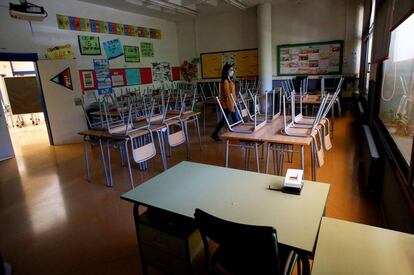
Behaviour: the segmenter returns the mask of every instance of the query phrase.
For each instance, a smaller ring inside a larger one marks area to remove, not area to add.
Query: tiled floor
[[[15,274],[140,274],[137,244],[132,214],[132,205],[120,199],[120,195],[130,189],[127,169],[120,166],[119,154],[114,151],[113,157],[114,188],[105,187],[104,178],[97,148],[92,151],[92,183],[85,182],[83,146],[79,144],[49,147],[45,131],[33,129],[29,131],[17,131],[13,133],[13,140],[16,153],[16,158],[0,162],[0,252],[6,260],[12,264]],[[325,165],[317,170],[317,180],[332,184],[327,206],[327,216],[378,226],[382,225],[380,210],[374,200],[362,192],[357,182],[356,139],[354,122],[351,114],[347,113],[343,118],[337,118],[332,150],[326,153]],[[214,125],[211,121],[203,138],[203,152],[199,151],[195,132],[191,133],[193,161],[219,165],[224,164],[224,144],[216,144],[210,140],[209,135]],[[142,172],[134,168],[134,177],[136,185],[163,171],[159,156],[153,161],[149,161],[149,170]],[[230,167],[243,169],[242,150],[233,148],[230,155]],[[186,156],[184,148],[173,149],[170,166],[184,160]],[[309,155],[307,150],[305,167],[309,167]],[[255,167],[252,156],[251,169]],[[297,166],[298,156],[295,163],[289,166]],[[311,176],[308,168],[305,175]],[[262,160],[261,167],[262,172],[264,167]]]

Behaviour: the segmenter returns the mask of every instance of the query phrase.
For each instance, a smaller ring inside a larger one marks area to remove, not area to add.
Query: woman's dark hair
[[[223,67],[222,70],[221,80],[223,81],[227,79],[228,79],[228,73],[230,68],[234,66],[231,64],[226,63]]]

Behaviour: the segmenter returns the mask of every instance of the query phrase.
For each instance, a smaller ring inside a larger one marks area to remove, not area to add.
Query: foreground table
[[[164,210],[193,219],[195,209],[199,208],[223,219],[245,224],[272,226],[277,230],[279,243],[291,247],[303,255],[312,256],[317,236],[321,218],[324,214],[329,188],[329,184],[304,181],[303,191],[300,196],[292,195],[267,189],[271,183],[277,183],[282,187],[284,178],[282,177],[208,165],[189,162],[182,162],[121,196],[121,198],[135,203],[134,212],[137,219],[138,206],[141,205]]]
[[[323,218],[322,221],[316,249],[312,275],[333,274],[339,275],[344,274],[360,275],[403,274],[414,274],[414,235],[404,233],[371,226],[328,218]]]

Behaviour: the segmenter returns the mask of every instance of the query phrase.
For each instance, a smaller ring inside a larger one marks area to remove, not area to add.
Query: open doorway
[[[12,142],[13,148],[15,153],[19,153],[26,148],[31,148],[39,146],[48,146],[51,142],[48,132],[47,116],[44,113],[44,107],[42,97],[41,87],[39,83],[35,61],[30,60],[26,61],[4,61],[4,58],[0,63],[0,90],[1,94],[0,101],[3,116]]]

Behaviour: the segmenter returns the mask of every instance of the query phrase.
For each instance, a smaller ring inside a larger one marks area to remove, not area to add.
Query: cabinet
[[[196,227],[194,219],[188,218],[162,210],[152,208],[148,208],[146,212],[139,215],[135,210],[135,219],[142,266],[144,274],[148,274],[147,266],[150,266],[170,274],[193,274],[193,265],[198,257],[199,252],[201,252],[203,245],[200,234]]]

